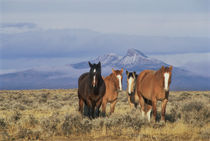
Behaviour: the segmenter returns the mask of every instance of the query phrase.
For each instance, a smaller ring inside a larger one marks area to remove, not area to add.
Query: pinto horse
[[[81,75],[79,78],[78,83],[78,90],[79,106],[79,110],[83,115],[83,111],[84,103],[86,104],[88,109],[87,113],[90,119],[95,118],[95,112],[97,110],[99,111],[99,109],[101,105],[103,96],[104,96],[106,89],[106,87],[101,75],[101,65],[100,61],[98,64],[91,64],[89,61],[90,71]],[[99,112],[97,114],[96,116],[99,116]]]
[[[123,75],[122,77],[123,69],[119,70],[116,70],[112,69],[112,73],[110,75],[105,78],[104,79],[106,87],[106,92],[103,98],[102,105],[102,113],[104,117],[106,113],[106,106],[108,102],[111,103],[110,108],[110,113],[111,115],[114,111],[116,103],[117,103],[118,93],[119,89],[121,92],[122,88],[122,81]]]
[[[137,107],[138,103],[139,105],[139,100],[138,96],[136,92],[136,81],[138,76],[135,71],[133,72],[128,72],[126,69],[127,81],[127,91],[128,101],[130,105],[130,108],[133,108],[135,106],[136,109]]]
[[[147,111],[148,120],[150,121],[150,116],[151,108],[153,111],[153,117],[156,122],[157,109],[156,111],[156,109],[157,101],[160,100],[162,101],[161,110],[161,120],[164,121],[165,121],[165,115],[166,105],[168,101],[169,91],[169,87],[171,83],[172,67],[173,66],[167,67],[162,66],[158,71],[149,70],[145,70],[140,73],[137,79],[137,93],[139,97],[139,101],[141,106],[142,114],[143,116]],[[146,102],[149,101],[151,102],[151,105],[148,105],[147,110],[145,108],[145,102]]]

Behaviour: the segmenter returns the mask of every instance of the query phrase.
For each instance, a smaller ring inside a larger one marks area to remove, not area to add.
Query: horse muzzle
[[[134,95],[134,92],[132,92],[127,94],[130,96]]]
[[[165,92],[169,92],[169,88],[165,89],[167,88],[164,88]]]

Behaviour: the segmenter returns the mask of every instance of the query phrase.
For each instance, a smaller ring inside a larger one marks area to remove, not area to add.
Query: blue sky
[[[111,35],[115,34],[120,35],[130,35],[164,37],[191,37],[199,39],[204,37],[206,41],[210,36],[210,0],[176,0],[172,1],[168,0],[53,0],[0,0],[0,34],[7,33],[12,34],[30,31],[33,35],[38,32],[42,33],[49,30],[78,29],[85,29],[98,32],[103,35],[106,34]],[[35,58],[16,58],[14,61],[15,50],[28,54],[27,50],[33,50],[36,55],[38,49],[30,49],[23,47],[21,43],[16,49],[5,53],[13,53],[13,58],[1,59],[0,63],[1,67],[0,73],[24,69],[48,64],[53,65],[59,65],[78,61],[82,58],[73,57],[45,58],[38,56],[33,57]],[[199,65],[199,70],[210,69],[210,58],[206,46],[202,53],[208,53],[204,55],[200,52],[192,54],[190,46],[185,48],[189,48],[189,53],[185,52],[181,52],[181,54],[177,54],[179,47],[177,49],[171,48],[169,44],[166,52],[174,51],[175,54],[151,55],[151,56],[171,64],[182,67],[189,66],[188,69],[196,69]],[[143,48],[142,50],[146,52],[150,52],[155,48]],[[38,55],[42,50],[49,51],[48,47],[39,50]],[[124,47],[122,52],[126,52],[129,47]],[[4,48],[3,44],[0,43],[0,49]],[[52,50],[56,53],[56,46]],[[203,71],[198,71],[199,73],[203,73]],[[12,40],[8,39],[12,44]],[[203,44],[199,47],[202,48]],[[88,58],[87,56],[83,58]]]

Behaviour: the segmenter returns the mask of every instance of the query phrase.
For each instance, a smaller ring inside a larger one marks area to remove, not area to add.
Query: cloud
[[[189,53],[182,53],[168,54],[154,55],[150,55],[150,57],[153,57],[161,60],[169,64],[171,64],[177,66],[177,67],[181,67],[186,65],[187,66],[186,64],[200,64],[202,62],[210,62],[210,50],[205,51],[207,52],[198,53],[200,52],[195,53],[197,52],[192,53],[188,52]]]
[[[205,77],[210,77],[210,72],[209,74],[210,70],[210,57],[209,60],[207,60],[200,62],[192,62],[192,61],[187,63],[183,66],[181,66],[185,69],[198,74]]]
[[[134,48],[138,49],[147,54],[155,53],[168,54],[198,52],[203,52],[210,51],[209,47],[210,43],[208,38],[186,37],[164,37],[142,36],[131,36],[120,34],[104,34],[96,32],[90,30],[78,29],[58,29],[54,30],[37,30],[33,31],[14,34],[2,34],[1,52],[5,52],[1,54],[1,58],[37,58],[70,57],[75,57],[75,58],[83,56],[86,57],[104,55],[102,54],[111,53],[123,54],[130,48]]]
[[[203,53],[188,53],[176,54],[158,55],[150,55],[150,57],[156,58],[161,60],[167,63],[175,66],[181,68],[185,69],[203,76],[210,76],[210,52],[205,52]]]
[[[21,23],[1,23],[0,26],[0,33],[17,33],[31,31],[39,29],[37,28],[39,27],[35,24],[33,23],[23,22],[25,23],[19,22]]]
[[[1,25],[0,23],[0,28],[35,28],[38,26],[36,24],[32,23],[2,23]]]

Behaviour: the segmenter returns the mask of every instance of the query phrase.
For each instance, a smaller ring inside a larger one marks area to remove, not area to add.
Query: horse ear
[[[99,61],[97,65],[99,66],[97,67],[101,67],[101,62]]]
[[[173,66],[170,66],[169,69],[171,72],[173,68]]]
[[[136,72],[133,72],[132,74],[135,79]]]
[[[126,69],[126,74],[128,77],[128,71]]]
[[[90,67],[94,66],[88,61]]]
[[[122,74],[123,73],[123,69],[122,67],[120,73]]]
[[[135,79],[136,76],[136,72],[134,70],[133,75]]]
[[[112,67],[112,73],[115,74],[115,71]]]
[[[161,68],[162,71],[165,69],[163,65]]]

